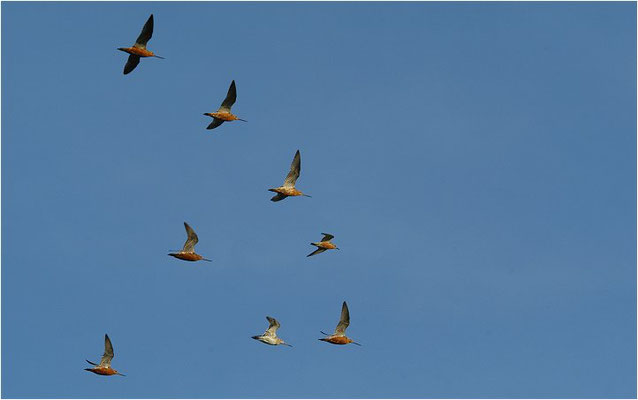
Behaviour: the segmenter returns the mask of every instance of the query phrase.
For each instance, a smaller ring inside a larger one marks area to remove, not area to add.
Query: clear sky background
[[[4,3],[2,10],[2,397],[296,397],[636,397],[636,3],[399,3]],[[132,45],[151,12],[156,26],[148,48],[167,59],[144,59],[129,76],[121,73],[128,56],[115,48]],[[301,149],[302,169],[297,188],[313,196],[272,203],[267,189],[282,184],[296,149]],[[239,97],[232,111],[249,122],[232,122],[207,132],[210,118],[202,115],[218,108],[234,78]],[[364,346],[335,346],[316,340],[335,328],[344,299],[350,305],[351,325],[346,333]],[[185,242],[184,221],[189,222],[201,238],[196,250],[214,262],[189,263],[166,256]],[[107,332],[116,350],[112,366],[128,376],[102,377],[84,371],[86,358],[99,362]],[[266,314],[281,321],[279,335],[295,347],[269,347],[250,338],[267,328]],[[341,249],[306,258],[323,232],[330,232]]]

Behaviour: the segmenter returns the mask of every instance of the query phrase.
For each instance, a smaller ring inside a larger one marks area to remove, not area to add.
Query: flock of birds
[[[136,68],[141,58],[152,57],[164,59],[146,48],[147,43],[152,37],[154,21],[152,13],[144,26],[134,45],[130,47],[117,49],[129,54],[123,73],[128,74]],[[276,193],[270,200],[276,203],[290,196],[301,196],[312,197],[296,189],[295,185],[301,170],[301,156],[299,150],[297,150],[283,185],[267,190]],[[203,114],[214,119],[205,129],[214,129],[226,122],[237,120],[247,122],[231,113],[231,108],[237,100],[236,87],[234,79],[230,85],[226,97],[217,111]],[[351,343],[361,346],[345,335],[346,328],[350,325],[350,318],[347,303],[343,301],[340,320],[333,334],[321,333],[326,336],[318,340],[334,344],[343,345]],[[184,222],[187,238],[182,250],[167,255],[186,261],[212,261],[195,252],[195,246],[198,242],[198,236],[188,223]],[[115,375],[126,376],[111,367],[111,362],[114,357],[113,347],[109,337],[105,333],[105,348],[104,353],[99,364],[85,360],[94,367],[84,369],[99,375]],[[280,323],[274,318],[267,316],[269,324],[268,328],[262,335],[252,336],[252,338],[268,345],[279,345],[292,346],[277,336],[277,331],[280,327]],[[335,237],[327,233],[322,233],[323,237],[320,241],[309,243],[318,248],[306,256],[309,257],[333,249],[340,249],[331,240]]]

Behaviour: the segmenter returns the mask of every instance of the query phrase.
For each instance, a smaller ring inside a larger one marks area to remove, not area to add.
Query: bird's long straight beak
[[[308,197],[313,197],[311,196],[306,194],[302,194],[303,196]]]
[[[237,120],[244,122],[249,122],[246,120],[238,118]]]
[[[337,250],[340,250],[340,248],[336,247]]]
[[[161,59],[165,59],[165,58],[160,56],[154,55],[154,57]]]
[[[123,376],[127,376],[118,372],[117,375]]]
[[[322,331],[319,332],[323,334],[325,334],[323,335],[330,336],[328,334]]]
[[[352,343],[359,346],[363,346],[362,345],[358,343],[353,341],[354,342],[350,342]]]
[[[202,260],[210,262],[212,262],[212,260],[210,259],[202,258]]]
[[[293,346],[287,343],[282,343],[282,345],[289,346],[289,347],[293,347]]]

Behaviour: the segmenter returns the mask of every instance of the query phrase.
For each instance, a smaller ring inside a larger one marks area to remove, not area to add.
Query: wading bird
[[[201,260],[208,261],[212,261],[212,260],[204,258],[200,255],[195,253],[194,247],[198,242],[198,236],[190,226],[184,221],[184,225],[187,233],[187,239],[184,245],[182,250],[176,253],[169,253],[168,255],[182,260],[189,261],[197,261]]]
[[[267,319],[269,323],[269,327],[262,335],[258,336],[252,336],[253,339],[258,340],[269,345],[285,345],[291,347],[293,346],[284,342],[281,338],[277,337],[276,332],[280,325],[278,321],[274,318],[267,316]]]
[[[301,167],[300,153],[298,149],[291,164],[290,171],[286,177],[283,185],[279,187],[275,188],[267,189],[269,191],[278,193],[270,199],[271,201],[276,202],[284,199],[289,196],[301,196],[312,197],[308,195],[303,193],[295,188],[295,183],[299,176]]]
[[[114,356],[113,348],[110,340],[107,334],[105,334],[105,351],[102,357],[99,365],[87,360],[86,361],[90,364],[94,366],[93,368],[85,368],[85,370],[101,375],[117,375],[126,376],[111,368],[110,364]]]
[[[327,337],[318,339],[318,340],[328,342],[333,344],[344,345],[350,343],[361,346],[360,344],[355,342],[351,339],[345,336],[345,331],[348,326],[350,322],[349,311],[346,302],[344,301],[342,306],[341,317],[339,322],[333,334],[329,335],[321,331],[322,335],[323,333]]]
[[[151,15],[144,26],[134,45],[132,47],[124,48],[117,48],[119,50],[130,54],[124,69],[123,73],[127,74],[134,70],[139,63],[141,57],[154,57],[162,59],[164,57],[157,56],[151,51],[146,49],[147,42],[151,39],[153,31],[153,13]]]
[[[226,121],[232,121],[237,120],[245,122],[248,122],[244,120],[239,118],[231,113],[231,106],[235,103],[237,95],[236,94],[236,90],[235,81],[233,80],[228,90],[226,97],[217,111],[212,113],[204,113],[203,115],[212,117],[213,121],[208,125],[206,129],[213,129],[219,126]]]
[[[340,249],[330,241],[334,236],[330,234],[326,233],[321,234],[325,236],[321,239],[321,241],[314,243],[309,243],[314,246],[318,247],[316,250],[306,256],[309,257],[318,254],[330,249]]]

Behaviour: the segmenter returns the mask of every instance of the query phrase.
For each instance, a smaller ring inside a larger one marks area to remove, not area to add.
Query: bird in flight
[[[344,301],[342,306],[341,317],[339,322],[333,334],[329,335],[321,331],[322,335],[323,333],[327,337],[318,339],[318,340],[328,342],[333,344],[344,345],[350,343],[361,346],[360,344],[355,342],[351,339],[345,336],[345,332],[350,323],[349,311],[346,302]]]
[[[189,261],[197,261],[201,260],[208,261],[212,261],[212,260],[204,258],[200,255],[195,253],[194,248],[198,241],[198,236],[190,226],[184,221],[184,225],[187,233],[187,239],[181,251],[174,253],[169,253],[168,255],[182,260]]]
[[[231,109],[232,105],[236,102],[236,88],[235,81],[233,80],[228,90],[226,97],[217,111],[212,113],[204,113],[203,115],[212,117],[213,121],[205,128],[210,130],[215,128],[219,126],[226,121],[232,121],[237,120],[247,122],[231,113]]]
[[[335,237],[328,233],[321,233],[325,236],[319,242],[313,243],[311,242],[310,244],[317,247],[317,249],[311,253],[306,256],[309,257],[314,255],[318,254],[330,249],[340,249],[330,241]]]
[[[276,202],[284,199],[289,196],[301,196],[312,197],[308,195],[303,193],[295,188],[295,184],[300,174],[301,165],[300,153],[298,149],[295,155],[291,164],[290,171],[286,177],[283,185],[279,187],[275,188],[268,189],[268,191],[278,193],[270,199],[271,201]]]
[[[141,57],[154,57],[162,59],[165,58],[156,55],[151,51],[146,49],[146,44],[152,38],[154,19],[152,13],[144,26],[134,45],[132,47],[124,48],[117,48],[119,50],[130,54],[126,64],[125,65],[123,73],[127,74],[134,70],[139,63]]]
[[[85,368],[86,371],[89,371],[99,375],[118,375],[125,376],[114,369],[110,367],[111,361],[114,357],[113,347],[109,338],[107,334],[105,334],[105,350],[99,365],[88,360],[85,361],[94,366],[93,368]]]
[[[252,336],[253,339],[260,341],[269,345],[285,345],[291,347],[293,346],[284,342],[281,338],[277,337],[276,332],[280,325],[278,321],[274,318],[268,316],[265,318],[269,321],[269,326],[267,330],[263,334],[259,336]]]

